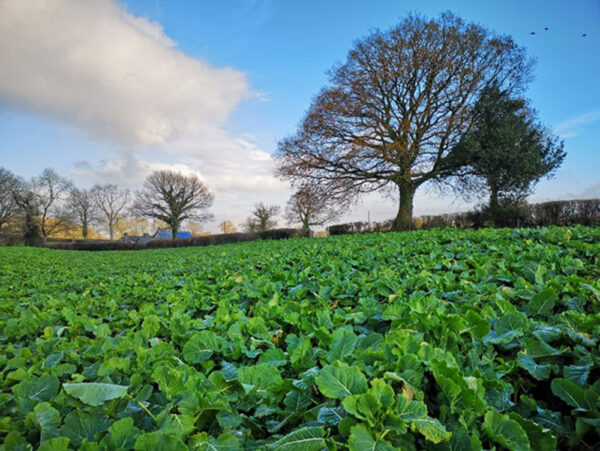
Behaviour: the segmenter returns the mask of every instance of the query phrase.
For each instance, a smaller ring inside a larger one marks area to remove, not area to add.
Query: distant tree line
[[[0,167],[0,233],[21,237],[26,244],[44,243],[50,238],[79,235],[83,240],[100,238],[98,230],[103,230],[111,241],[126,231],[140,234],[149,232],[152,227],[169,228],[175,240],[183,224],[199,233],[202,224],[214,217],[208,211],[214,200],[214,196],[206,185],[195,175],[184,175],[178,172],[163,170],[154,172],[148,176],[141,189],[132,192],[115,184],[97,184],[88,189],[78,187],[71,181],[48,167],[39,176],[27,181]],[[311,227],[335,216],[328,202],[317,192],[300,190],[290,199],[286,212],[286,219],[291,223],[301,224],[303,231],[308,232]],[[268,232],[277,226],[277,216],[282,212],[280,207],[259,202],[254,207],[249,218],[241,225],[245,232]],[[237,233],[237,228],[230,220],[219,223],[219,228],[226,234]]]
[[[212,216],[206,212],[213,202],[213,195],[195,175],[186,176],[172,171],[156,171],[148,177],[142,189],[133,194],[127,189],[122,188],[115,184],[97,184],[89,189],[78,188],[69,180],[52,169],[45,169],[40,176],[27,180],[16,176],[4,168],[0,168],[0,230],[20,234],[27,245],[46,242],[49,237],[67,235],[76,228],[83,239],[89,238],[93,225],[106,231],[109,239],[113,240],[120,225],[128,217],[154,219],[160,225],[171,228],[174,238],[184,221],[205,221]]]

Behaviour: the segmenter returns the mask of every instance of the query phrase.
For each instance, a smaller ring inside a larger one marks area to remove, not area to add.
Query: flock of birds
[[[532,31],[528,34],[533,35],[535,35],[538,34],[534,31]],[[586,35],[588,34],[584,33],[580,36],[584,38],[588,36]],[[549,27],[544,27],[544,31],[548,31],[549,29]]]

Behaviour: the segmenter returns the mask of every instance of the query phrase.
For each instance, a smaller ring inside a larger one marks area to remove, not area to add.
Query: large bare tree
[[[109,233],[110,240],[114,240],[114,234],[118,221],[124,217],[126,212],[129,201],[129,190],[119,188],[116,184],[105,184],[103,185],[97,184],[90,190],[95,204],[99,212],[99,221],[104,224]]]
[[[147,177],[142,190],[138,191],[133,210],[139,215],[158,219],[163,221],[171,227],[173,240],[177,238],[177,234],[182,223],[187,220],[195,220],[201,222],[211,219],[212,215],[206,211],[213,203],[214,197],[205,184],[195,175],[184,175],[178,172],[167,170],[158,170]]]
[[[287,221],[293,224],[300,223],[304,231],[308,233],[311,226],[320,226],[339,217],[343,206],[337,203],[325,193],[320,190],[318,186],[314,185],[302,185],[290,198],[286,206],[285,215]]]
[[[94,195],[91,190],[79,189],[74,187],[71,190],[67,199],[66,207],[72,219],[81,229],[82,238],[87,239],[91,223],[97,219],[98,207]]]
[[[399,193],[399,209],[393,224],[396,230],[410,229],[412,225],[413,199],[417,188],[429,181],[443,177],[449,168],[444,163],[464,133],[469,130],[473,122],[471,111],[482,89],[491,84],[495,84],[510,92],[520,90],[529,79],[532,63],[510,37],[495,34],[476,24],[466,22],[450,13],[444,13],[437,19],[429,20],[420,16],[411,15],[387,31],[378,31],[355,43],[345,62],[332,70],[329,84],[314,100],[297,132],[279,143],[277,154],[279,175],[296,185],[316,183],[332,196],[346,200],[362,193],[388,188]]]
[[[19,207],[16,202],[15,193],[19,191],[22,183],[18,177],[6,169],[0,167],[0,230],[8,222],[17,215]]]

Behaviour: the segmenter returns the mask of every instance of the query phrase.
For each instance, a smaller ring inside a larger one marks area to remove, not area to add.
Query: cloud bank
[[[3,1],[0,6],[0,57],[4,72],[0,80],[0,98],[7,104],[13,107],[47,115],[81,126],[95,136],[109,139],[119,144],[137,147],[168,144],[180,137],[220,124],[242,100],[251,94],[244,74],[231,68],[216,68],[200,60],[186,56],[155,22],[128,14],[125,9],[113,1],[103,0],[70,1],[64,0],[42,1]]]
[[[69,124],[84,132],[84,140],[101,141],[106,150],[102,155],[92,154],[84,148],[70,175],[79,183],[112,182],[132,187],[139,186],[152,170],[168,168],[198,174],[216,194],[216,203],[221,211],[235,210],[236,221],[241,219],[256,201],[270,199],[281,204],[289,197],[288,187],[272,175],[273,161],[270,154],[256,147],[247,136],[237,137],[226,131],[228,116],[246,99],[265,101],[264,95],[252,92],[244,73],[233,68],[217,68],[207,62],[184,53],[165,33],[160,25],[143,17],[136,17],[114,0],[0,1],[0,61],[3,69],[0,78],[0,107],[42,116]],[[241,213],[241,198],[247,205]],[[40,154],[48,155],[47,149],[40,149]]]

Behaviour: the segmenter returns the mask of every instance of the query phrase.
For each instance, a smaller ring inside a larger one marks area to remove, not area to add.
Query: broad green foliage
[[[592,449],[600,442],[600,229],[578,227],[525,230],[438,231],[363,235],[149,251],[88,253],[18,248],[0,248],[0,449],[83,450],[322,450],[457,450],[506,449],[513,450]]]
[[[62,385],[66,393],[81,400],[82,402],[91,406],[99,406],[107,401],[124,396],[127,392],[128,387],[119,385],[102,383],[66,383]]]

